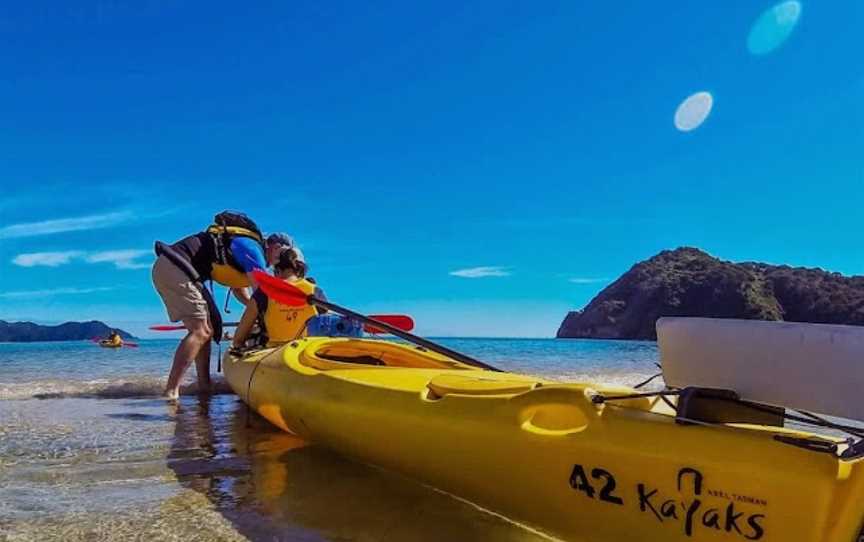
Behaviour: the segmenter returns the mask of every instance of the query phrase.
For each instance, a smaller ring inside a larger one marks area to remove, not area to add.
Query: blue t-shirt
[[[249,238],[243,237],[235,237],[231,242],[230,250],[234,258],[247,274],[256,269],[266,270],[267,266],[265,256],[261,247],[257,242]]]

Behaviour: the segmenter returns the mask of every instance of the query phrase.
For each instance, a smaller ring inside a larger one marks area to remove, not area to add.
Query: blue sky
[[[242,7],[226,2],[28,2],[4,7],[0,22],[6,53],[1,57],[0,202],[0,319],[51,321],[97,318],[139,331],[166,318],[148,277],[153,240],[172,241],[203,227],[223,208],[245,209],[266,231],[288,230],[303,247],[315,276],[334,301],[363,311],[412,313],[422,333],[437,335],[552,336],[567,310],[579,308],[634,263],[664,249],[692,245],[725,259],[813,266],[849,274],[863,274],[860,215],[864,191],[864,68],[861,60],[864,4],[855,0],[785,2],[785,12],[758,21],[777,2],[500,2],[262,2]],[[714,106],[702,125],[683,133],[672,120],[680,103],[695,92],[710,92]]]

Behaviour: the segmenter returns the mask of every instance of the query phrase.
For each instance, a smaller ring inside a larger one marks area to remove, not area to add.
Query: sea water
[[[280,431],[251,412],[221,383],[215,396],[197,396],[190,384],[177,404],[159,398],[177,340],[146,340],[137,348],[106,349],[87,342],[0,344],[0,540],[147,540],[330,540],[334,541],[429,540],[541,540],[540,534],[400,476],[351,461]],[[624,341],[448,338],[439,342],[503,369],[559,380],[587,380],[633,385],[658,372],[656,343]],[[194,368],[186,379],[194,381]]]

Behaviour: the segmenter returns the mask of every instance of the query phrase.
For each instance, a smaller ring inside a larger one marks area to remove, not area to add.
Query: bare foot
[[[179,390],[176,388],[171,390],[167,389],[165,390],[164,397],[170,401],[175,401],[179,400]]]

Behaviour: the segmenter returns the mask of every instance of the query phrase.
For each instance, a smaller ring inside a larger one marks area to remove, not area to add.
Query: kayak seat
[[[507,381],[481,378],[477,377],[465,377],[457,375],[438,375],[427,384],[427,398],[432,400],[442,398],[447,395],[451,394],[481,396],[494,395],[514,395],[530,391],[542,385],[538,382],[524,381]]]
[[[300,359],[301,363],[308,367],[322,371],[334,370],[357,369],[372,367],[384,366],[386,364],[381,360],[371,355],[339,356],[320,352],[313,355],[301,354]]]
[[[386,364],[380,359],[370,355],[346,356],[342,356],[324,353],[319,353],[318,357],[328,360],[333,361],[356,364],[378,366],[383,366]]]

